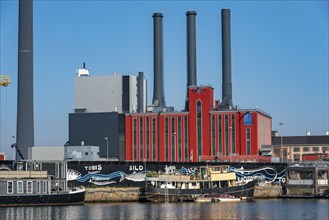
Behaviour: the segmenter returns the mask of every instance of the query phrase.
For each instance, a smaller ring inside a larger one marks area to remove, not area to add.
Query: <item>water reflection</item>
[[[329,213],[329,200],[283,200],[275,199],[273,200],[257,200],[253,202],[227,203],[174,203],[166,204],[162,203],[158,204],[152,203],[118,203],[96,204],[89,204],[77,206],[73,206],[17,207],[0,208],[0,213],[1,219],[25,219],[29,220],[36,219],[148,219],[146,220],[155,219],[254,219],[258,220],[265,219],[328,219]]]

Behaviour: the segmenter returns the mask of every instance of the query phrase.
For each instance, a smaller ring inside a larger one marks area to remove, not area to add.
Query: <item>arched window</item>
[[[200,100],[198,100],[197,103],[197,143],[198,151],[197,156],[198,154],[198,159],[199,161],[199,156],[202,155],[202,105]]]

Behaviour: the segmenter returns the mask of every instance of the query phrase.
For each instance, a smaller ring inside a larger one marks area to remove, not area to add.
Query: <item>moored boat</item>
[[[220,166],[205,166],[197,168],[197,171],[192,175],[178,173],[170,174],[172,173],[159,174],[153,177],[146,177],[145,197],[147,201],[160,202],[196,201],[197,199],[201,200],[207,198],[213,199],[223,197],[222,195],[226,195],[227,199],[223,198],[222,201],[231,199],[233,202],[233,198],[240,200],[241,198],[252,199],[254,193],[255,181],[251,180],[243,182],[237,182],[235,172],[229,172],[228,167],[229,166],[224,165]]]
[[[85,189],[81,187],[77,188],[69,188],[67,182],[66,174],[67,166],[66,162],[62,161],[54,164],[54,175],[50,175],[48,171],[42,170],[42,163],[34,161],[23,161],[21,162],[17,162],[13,164],[14,170],[11,169],[7,166],[0,167],[0,206],[28,206],[51,205],[70,205],[83,203],[85,198]]]

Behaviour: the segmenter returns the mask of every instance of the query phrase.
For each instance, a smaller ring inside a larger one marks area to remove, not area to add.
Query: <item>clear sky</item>
[[[92,75],[105,75],[114,72],[125,74],[136,74],[143,70],[148,81],[148,104],[152,102],[153,90],[153,12],[163,12],[164,73],[166,105],[173,106],[178,110],[183,109],[186,90],[186,11],[194,9],[197,13],[196,21],[197,37],[197,85],[210,85],[214,87],[215,97],[221,98],[221,24],[220,9],[231,8],[232,75],[233,89],[233,104],[241,108],[259,108],[272,116],[273,130],[280,130],[278,123],[283,122],[282,131],[283,135],[304,135],[308,130],[313,135],[322,135],[329,130],[328,107],[329,68],[328,59],[328,1],[34,1],[34,78],[35,146],[46,146],[63,145],[68,139],[68,114],[73,112],[74,97],[73,93],[75,72],[85,62]],[[0,0],[0,74],[10,75],[13,84],[0,90],[1,114],[0,151],[5,151],[11,159],[12,151],[9,146],[16,141],[11,137],[16,135],[18,22],[18,0]]]

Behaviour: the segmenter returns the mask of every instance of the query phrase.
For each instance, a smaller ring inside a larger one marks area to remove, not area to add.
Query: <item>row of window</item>
[[[294,147],[294,152],[300,152],[302,148],[303,152],[308,152],[312,151],[315,152],[319,152],[328,151],[329,149],[329,147]]]
[[[39,181],[35,182],[37,185],[37,193],[47,193],[48,189],[48,186],[47,181]],[[26,189],[25,193],[30,194],[34,193],[33,192],[33,181],[26,181],[25,187]],[[17,193],[19,194],[23,194],[24,192],[24,182],[22,181],[18,181],[16,182],[17,188]],[[7,184],[7,194],[13,194],[14,192],[14,181],[8,181]],[[42,186],[43,184],[43,187]],[[43,189],[43,192],[42,190]]]
[[[65,178],[66,172],[66,163],[56,163],[55,166],[55,177],[58,178]]]
[[[228,155],[232,153],[233,154],[237,153],[236,144],[236,120],[235,115],[231,115],[231,126],[229,126],[229,116],[224,114],[224,118],[222,115],[212,115],[211,118],[211,154],[214,155]],[[250,155],[251,153],[251,130],[250,128],[246,128],[246,155]],[[224,121],[224,130],[225,148],[223,148],[223,119]],[[216,143],[218,144],[218,148],[216,147]],[[217,124],[217,128],[216,130],[216,126]],[[217,137],[216,133],[218,133]]]
[[[165,122],[164,127],[164,134],[156,135],[160,132],[157,121],[158,120],[156,116],[149,116],[145,117],[139,117],[133,119],[133,123],[132,130],[133,138],[132,142],[133,146],[132,156],[133,160],[143,160],[145,159],[149,161],[152,160],[154,161],[159,159],[157,155],[159,152],[158,146],[163,144],[159,143],[160,139],[157,140],[158,137],[164,137],[164,160],[169,161],[169,160],[181,162],[182,161],[188,161],[188,120],[187,116],[165,116],[164,118]],[[144,134],[146,135],[144,139]]]

